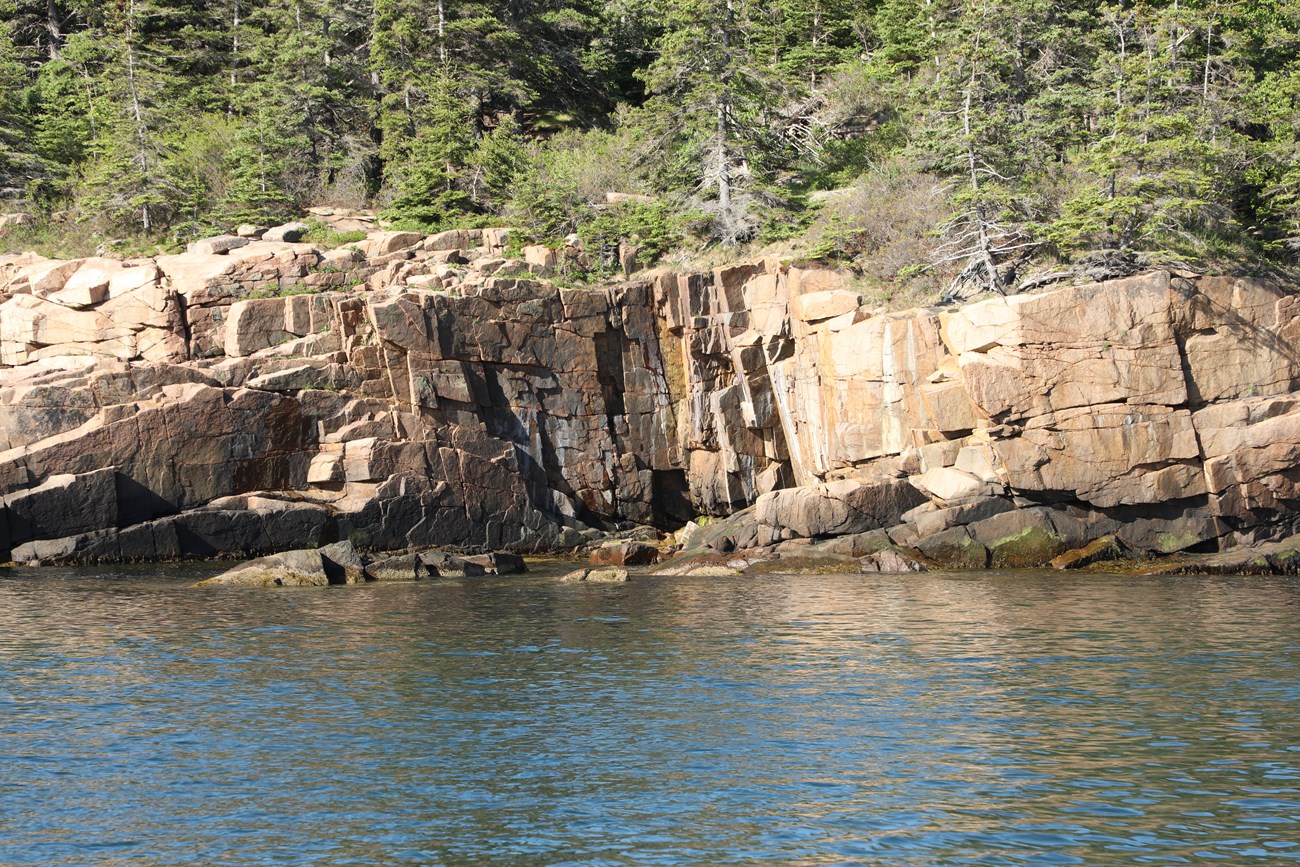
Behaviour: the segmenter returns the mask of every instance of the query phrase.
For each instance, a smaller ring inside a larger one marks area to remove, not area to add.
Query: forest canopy
[[[0,192],[8,204],[106,238],[133,235],[172,245],[243,222],[272,223],[319,204],[377,208],[396,225],[426,228],[506,222],[543,241],[576,232],[595,245],[629,238],[653,252],[798,238],[809,256],[842,260],[887,281],[943,270],[986,288],[1002,289],[1032,259],[1067,261],[1096,250],[1164,254],[1188,259],[1282,260],[1300,231],[1300,0],[612,0],[0,0]]]

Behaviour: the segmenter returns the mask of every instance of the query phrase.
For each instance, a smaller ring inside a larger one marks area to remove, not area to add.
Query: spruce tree
[[[38,160],[29,143],[32,116],[30,95],[26,74],[13,39],[8,17],[13,11],[12,5],[0,4],[0,195],[10,198],[15,197],[38,172]]]

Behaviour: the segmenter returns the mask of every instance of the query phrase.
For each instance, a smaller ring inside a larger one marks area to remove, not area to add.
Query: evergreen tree
[[[97,54],[96,100],[92,110],[97,124],[82,184],[87,208],[98,216],[138,226],[147,235],[164,226],[174,210],[176,188],[164,170],[167,150],[164,131],[175,122],[168,116],[177,82],[169,73],[162,45],[149,39],[151,32],[164,31],[175,24],[169,13],[175,11],[153,0],[130,0],[105,14],[105,30],[90,51]]]
[[[28,143],[31,124],[31,110],[25,70],[20,60],[8,20],[8,15],[12,14],[13,7],[0,4],[0,195],[14,196],[37,172],[38,162]]]
[[[780,161],[775,117],[764,110],[773,84],[760,57],[754,53],[762,28],[755,6],[745,0],[663,0],[659,10],[666,27],[655,44],[656,58],[643,73],[652,97],[639,119],[649,128],[651,171],[663,183],[680,188],[693,186],[714,216],[714,233],[725,245],[751,238],[758,228],[755,174],[769,168],[761,163]]]
[[[1215,8],[1139,3],[1131,6],[1105,5],[1099,11],[1104,39],[1095,70],[1092,113],[1093,128],[1079,160],[1096,181],[1064,204],[1062,217],[1053,228],[1054,237],[1066,247],[1150,248],[1164,241],[1187,239],[1194,228],[1217,224],[1222,228],[1231,217],[1220,199],[1236,137],[1219,108],[1230,101],[1220,92],[1226,81],[1214,72]]]

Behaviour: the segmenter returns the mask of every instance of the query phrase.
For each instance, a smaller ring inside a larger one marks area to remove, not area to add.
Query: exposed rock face
[[[1138,556],[1224,549],[1285,538],[1300,530],[1300,298],[1264,282],[1158,273],[973,303],[959,309],[872,313],[837,273],[762,262],[589,289],[562,289],[541,278],[560,265],[551,251],[530,250],[524,261],[502,259],[507,230],[455,230],[431,236],[380,231],[338,251],[292,242],[293,230],[210,238],[181,255],[141,261],[0,259],[0,555],[41,560],[143,559],[282,550],[343,539],[373,550],[435,545],[522,551],[576,546],[588,531],[637,523],[672,528],[697,515],[736,516],[696,532],[690,546],[722,552],[758,548],[849,558],[865,569],[1037,565],[1106,537]],[[648,562],[651,553],[628,544],[598,563]],[[430,574],[427,566],[394,562],[385,575]],[[367,215],[348,211],[339,224],[368,226]]]

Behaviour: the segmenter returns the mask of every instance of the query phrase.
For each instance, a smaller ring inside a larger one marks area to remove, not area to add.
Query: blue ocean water
[[[1287,864],[1300,861],[1300,587],[1295,579],[1144,578],[1048,574],[767,576],[760,578],[635,578],[626,585],[562,585],[545,576],[318,589],[190,589],[195,570],[155,567],[131,570],[11,570],[0,574],[0,865],[776,864],[975,865]]]

